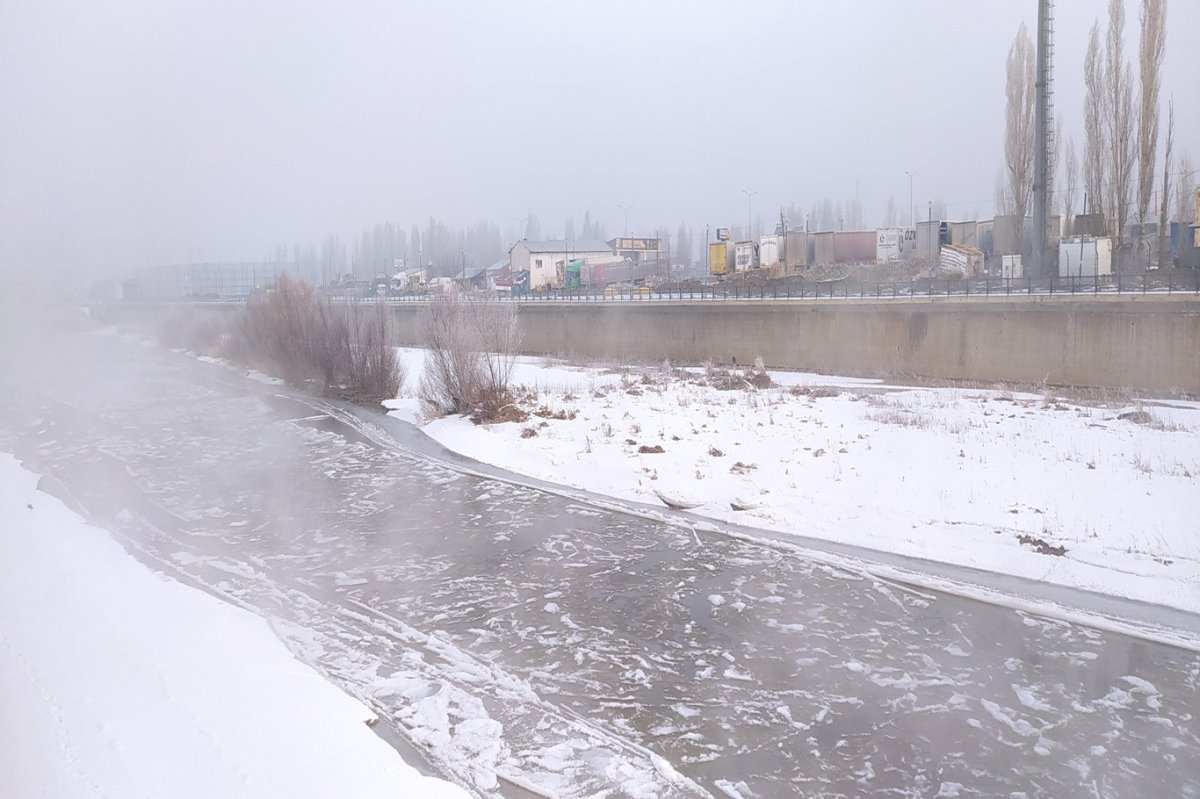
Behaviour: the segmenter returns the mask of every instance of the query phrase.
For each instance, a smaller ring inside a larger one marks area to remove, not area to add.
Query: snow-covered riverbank
[[[1052,395],[1011,392],[1001,386],[984,389],[899,387],[874,381],[772,372],[772,387],[756,389],[722,375],[660,367],[609,369],[522,358],[515,381],[528,389],[523,404],[532,414],[527,421],[481,426],[459,417],[421,421],[413,395],[423,358],[420,350],[403,350],[410,378],[392,413],[422,424],[425,433],[456,452],[518,473],[627,500],[681,506],[716,519],[997,572],[1200,612],[1200,404],[1183,402],[1079,403]]]
[[[103,531],[86,525],[56,499],[36,489],[38,479],[9,455],[0,454],[0,675],[0,796],[232,797],[467,797],[467,792],[441,780],[422,776],[365,725],[372,713],[293,657],[261,618],[154,573],[132,558]]]

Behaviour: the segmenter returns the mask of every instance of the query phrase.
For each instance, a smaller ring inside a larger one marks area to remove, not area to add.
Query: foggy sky
[[[0,10],[0,268],[26,272],[104,274],[154,263],[261,258],[277,244],[314,241],[331,232],[349,239],[374,222],[423,223],[431,216],[455,225],[488,218],[509,231],[532,209],[546,234],[560,234],[567,216],[580,223],[586,209],[616,234],[624,225],[618,204],[631,205],[631,233],[687,221],[702,238],[704,225],[745,225],[747,190],[754,192],[755,215],[770,219],[788,202],[846,201],[859,191],[867,225],[878,224],[890,195],[906,219],[911,170],[918,213],[933,197],[945,200],[950,217],[991,216],[994,179],[1003,159],[1004,58],[1021,20],[1035,28],[1036,0],[950,0],[740,3],[657,2],[339,3],[138,0],[116,3],[4,0]],[[1200,157],[1199,56],[1187,39],[1200,29],[1200,3],[1170,0],[1162,99],[1176,98],[1177,149]],[[1057,3],[1056,105],[1081,152],[1082,64],[1089,25],[1106,12],[1104,0],[1071,0]],[[1126,54],[1135,60],[1138,3],[1127,0]]]

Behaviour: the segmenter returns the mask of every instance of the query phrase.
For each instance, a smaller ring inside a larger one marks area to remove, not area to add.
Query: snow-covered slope
[[[424,423],[425,432],[448,448],[483,462],[537,478],[629,500],[686,507],[713,518],[1050,582],[1199,612],[1200,601],[1200,406],[1183,401],[1109,407],[1005,390],[884,386],[873,381],[773,372],[774,388],[721,390],[700,375],[655,367],[618,371],[522,359],[515,380],[534,389],[527,407],[545,411],[525,422],[478,426],[458,416]],[[411,388],[417,381],[422,354],[406,349]],[[414,419],[416,401],[410,396],[397,400],[395,415]]]
[[[147,570],[102,531],[86,525],[56,499],[36,489],[37,478],[8,455],[0,454],[0,719],[0,797],[78,797],[256,797],[465,797],[470,794],[444,781],[422,776],[365,725],[372,713],[294,658],[261,618]]]

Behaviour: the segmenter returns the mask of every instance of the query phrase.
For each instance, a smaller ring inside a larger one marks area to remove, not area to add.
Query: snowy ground
[[[372,713],[294,658],[262,619],[145,569],[102,531],[86,525],[56,499],[36,489],[37,479],[9,455],[0,454],[0,767],[0,796],[117,797],[466,797],[468,793],[440,780],[421,776],[365,725]]]
[[[529,389],[522,404],[534,414],[526,422],[478,426],[460,417],[422,420],[414,394],[423,358],[421,350],[402,350],[410,377],[391,413],[421,424],[428,435],[460,454],[530,476],[625,499],[682,506],[717,519],[1025,577],[1200,612],[1200,404],[1177,401],[1104,405],[1005,390],[887,386],[875,381],[773,371],[774,388],[725,390],[706,384],[704,371],[651,367],[614,370],[523,358],[517,368],[515,382]]]

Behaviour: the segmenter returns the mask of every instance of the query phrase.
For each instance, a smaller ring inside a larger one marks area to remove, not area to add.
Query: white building
[[[1093,278],[1102,275],[1112,275],[1112,239],[1105,237],[1091,237],[1081,236],[1062,239],[1059,248],[1059,277]]]
[[[509,252],[512,274],[522,271],[530,272],[530,290],[563,287],[565,280],[565,266],[569,261],[599,256],[610,256],[614,253],[607,243],[597,240],[532,240],[522,239],[510,248]]]

